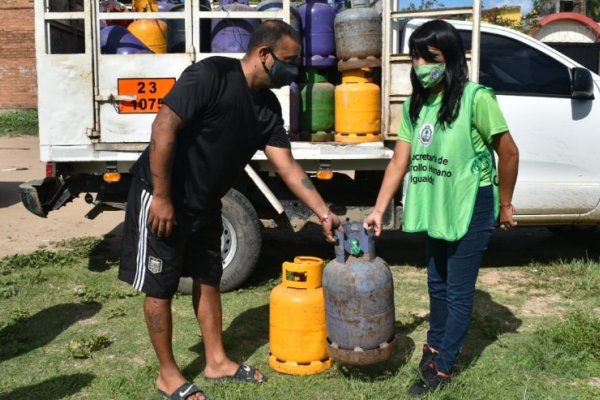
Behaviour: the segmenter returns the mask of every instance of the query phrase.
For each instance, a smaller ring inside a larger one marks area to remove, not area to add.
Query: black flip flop
[[[261,383],[265,382],[267,379],[265,375],[261,376],[263,377],[259,379],[254,378],[256,367],[247,365],[241,363],[237,370],[233,375],[214,378],[210,378],[206,377],[203,379],[210,381],[236,381],[240,382]]]
[[[157,389],[158,393],[166,398],[170,400],[183,400],[187,399],[191,396],[198,393],[203,394],[206,400],[210,400],[204,393],[204,392],[197,387],[194,383],[186,382],[183,384],[170,395],[159,389]]]

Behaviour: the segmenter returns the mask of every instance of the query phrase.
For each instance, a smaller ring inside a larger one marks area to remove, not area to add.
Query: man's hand
[[[167,105],[163,105],[153,123],[150,145],[149,161],[152,180],[153,196],[148,217],[148,226],[156,236],[160,238],[171,236],[175,222],[175,215],[173,206],[170,195],[171,191],[171,175],[176,143],[176,134],[183,127],[184,123],[177,114],[170,109]]]
[[[276,171],[294,195],[312,210],[318,217],[321,223],[324,236],[329,243],[336,243],[337,239],[332,231],[336,229],[343,230],[340,219],[328,209],[327,205],[314,186],[311,180],[293,157],[290,149],[286,148],[281,148],[267,145],[265,148],[265,154],[274,166]]]
[[[173,206],[170,198],[166,197],[167,198],[153,196],[149,211],[148,222],[148,226],[155,235],[160,238],[170,236],[173,230],[175,223],[175,215]]]
[[[323,234],[328,242],[332,243],[336,243],[337,239],[333,231],[336,229],[342,230],[341,222],[338,216],[332,212],[328,211],[325,217],[320,217],[320,220],[322,228]]]

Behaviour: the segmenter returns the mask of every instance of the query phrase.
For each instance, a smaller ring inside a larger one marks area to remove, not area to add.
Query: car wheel
[[[231,189],[222,199],[222,209],[223,231],[221,238],[221,250],[223,265],[223,274],[220,288],[223,293],[239,288],[250,276],[254,270],[259,257],[262,243],[260,224],[256,211],[248,199],[237,190]],[[185,294],[192,294],[192,278],[181,278],[179,284],[178,291]]]

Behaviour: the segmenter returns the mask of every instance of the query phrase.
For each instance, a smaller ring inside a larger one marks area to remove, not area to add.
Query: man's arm
[[[177,132],[182,128],[184,124],[180,117],[174,112],[167,105],[163,105],[160,110],[152,125],[152,131],[149,157],[153,191],[153,198],[150,207],[148,219],[148,225],[154,234],[160,237],[169,236],[172,232],[175,221],[175,215],[171,198],[171,175],[175,149]]]
[[[330,211],[327,205],[315,188],[311,181],[302,168],[293,157],[290,149],[266,145],[264,152],[274,166],[276,171],[293,194],[315,213],[319,218],[321,222],[323,233],[329,242],[334,243],[336,239],[333,233],[333,229],[337,229],[340,225],[340,221],[338,217]]]

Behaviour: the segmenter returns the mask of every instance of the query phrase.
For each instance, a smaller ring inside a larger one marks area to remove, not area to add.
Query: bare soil
[[[38,138],[29,136],[20,137],[0,137],[0,258],[11,254],[32,252],[41,246],[47,246],[58,240],[87,236],[101,236],[117,230],[124,217],[124,212],[120,211],[110,212],[105,212],[92,221],[83,217],[92,207],[83,200],[82,196],[58,210],[50,213],[47,218],[41,218],[29,212],[21,203],[18,186],[22,183],[36,179],[42,179],[45,175],[45,163],[40,162]]]

